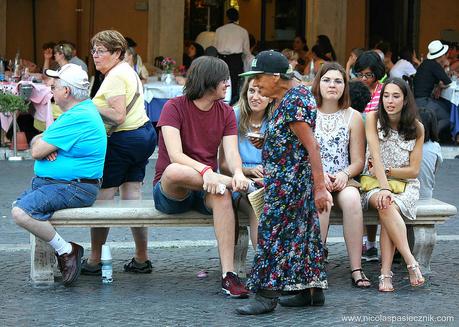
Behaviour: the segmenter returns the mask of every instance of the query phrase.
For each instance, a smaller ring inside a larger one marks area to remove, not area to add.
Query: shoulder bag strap
[[[139,79],[136,75],[136,91],[133,98],[130,102],[126,108],[126,115],[128,114],[131,109],[134,105],[136,101],[140,95],[140,88],[139,83]]]
[[[140,95],[140,90],[139,79],[136,75],[136,91],[133,98],[130,102],[126,108],[126,117],[127,115],[133,106]],[[107,133],[109,136],[115,131],[118,126],[112,126],[108,132]]]

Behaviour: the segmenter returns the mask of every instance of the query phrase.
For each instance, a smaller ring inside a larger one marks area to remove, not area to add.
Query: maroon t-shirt
[[[205,111],[199,110],[193,102],[184,96],[180,96],[166,101],[156,127],[169,126],[174,127],[180,130],[180,134],[183,153],[200,163],[211,166],[215,172],[218,166],[217,159],[218,148],[222,140],[223,136],[233,135],[237,135],[237,125],[235,115],[233,109],[222,101],[216,101],[209,111]],[[155,185],[160,179],[164,170],[171,163],[169,157],[164,141],[162,133],[159,133],[158,158],[156,165],[156,171],[153,183]]]

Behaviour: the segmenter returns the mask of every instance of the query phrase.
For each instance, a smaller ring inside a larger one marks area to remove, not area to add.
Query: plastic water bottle
[[[314,61],[312,58],[310,62],[309,78],[310,81],[313,81],[315,77],[314,66]]]
[[[112,258],[109,245],[102,245],[102,253],[101,258],[102,268],[101,266],[102,274],[102,283],[105,284],[111,284],[113,281],[113,276],[112,278],[113,273]]]

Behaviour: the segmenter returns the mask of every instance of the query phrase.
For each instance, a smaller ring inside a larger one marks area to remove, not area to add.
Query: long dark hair
[[[436,116],[434,112],[431,108],[424,107],[420,107],[422,108],[419,108],[419,113],[421,120],[421,121],[424,126],[424,143],[428,142],[429,141],[435,142],[439,142],[438,129],[437,124],[437,120]]]
[[[325,61],[330,61],[330,58],[326,56],[326,54],[324,50],[321,46],[317,45],[314,45],[311,50],[317,57]]]
[[[404,97],[400,120],[398,125],[397,130],[403,137],[406,141],[415,139],[417,136],[417,126],[416,122],[418,117],[417,107],[412,93],[405,81],[399,78],[392,77],[387,79],[381,90],[381,96],[379,101],[378,116],[383,133],[385,138],[389,133],[391,128],[387,112],[384,110],[383,101],[385,89],[388,84],[393,84],[398,86],[402,92]]]
[[[329,38],[325,35],[318,35],[317,40],[317,45],[319,45],[323,50],[325,54],[329,53],[331,54],[331,58],[327,59],[330,61],[336,61],[336,54]]]

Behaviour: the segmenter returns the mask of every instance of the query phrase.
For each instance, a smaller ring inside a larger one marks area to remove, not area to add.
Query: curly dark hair
[[[349,80],[349,92],[351,104],[351,107],[361,113],[364,111],[368,103],[371,99],[371,93],[369,89],[366,84],[361,81],[357,79]]]
[[[406,141],[415,139],[417,136],[417,126],[416,121],[419,121],[418,116],[418,112],[414,97],[410,89],[405,81],[399,78],[392,77],[386,80],[381,90],[381,96],[379,101],[378,114],[378,118],[385,138],[389,133],[391,128],[388,115],[383,105],[384,94],[386,86],[390,84],[398,85],[403,94],[403,106],[400,119],[397,130],[403,137]]]

